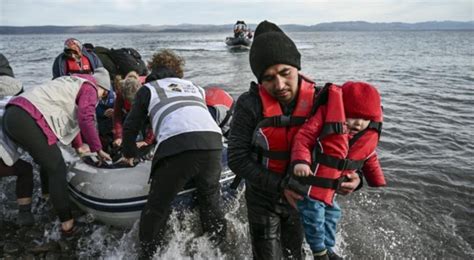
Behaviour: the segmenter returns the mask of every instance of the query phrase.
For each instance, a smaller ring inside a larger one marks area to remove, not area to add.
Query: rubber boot
[[[19,205],[19,210],[17,218],[17,224],[21,226],[30,226],[34,224],[34,219],[33,215],[31,211],[31,203],[29,204],[23,205]]]

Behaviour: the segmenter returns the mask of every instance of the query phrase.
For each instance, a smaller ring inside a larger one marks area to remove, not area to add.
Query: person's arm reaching
[[[133,159],[137,154],[137,148],[135,140],[144,123],[147,119],[148,115],[148,108],[151,96],[150,89],[143,87],[138,90],[131,109],[127,116],[127,117],[123,126],[123,139],[122,143],[123,151],[122,149],[123,154],[126,159]]]

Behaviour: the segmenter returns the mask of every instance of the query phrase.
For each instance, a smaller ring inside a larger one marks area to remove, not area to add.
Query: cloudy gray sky
[[[474,0],[251,0],[238,1],[234,0],[188,0],[184,1],[178,0],[0,0],[0,25],[26,26],[33,25],[94,25],[105,24],[128,25],[148,24],[155,25],[174,25],[183,23],[204,24],[229,24],[241,19],[249,23],[256,23],[265,19],[281,24],[292,23],[310,25],[324,22],[361,20],[371,22],[402,22],[441,21],[446,20],[463,21],[474,20],[473,15]]]

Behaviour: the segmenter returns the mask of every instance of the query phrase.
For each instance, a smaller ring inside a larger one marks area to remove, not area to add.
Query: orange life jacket
[[[234,105],[234,100],[232,96],[221,88],[217,86],[205,87],[205,99],[207,107],[211,111],[213,107],[212,115],[218,125],[221,129],[223,136],[226,137],[228,136],[230,129],[230,124],[233,113]]]
[[[332,205],[335,192],[344,179],[343,175],[353,170],[357,170],[361,169],[365,161],[374,151],[369,149],[367,145],[359,145],[356,152],[352,149],[354,144],[359,141],[363,143],[368,141],[364,135],[368,131],[377,131],[380,137],[381,126],[381,122],[371,122],[367,129],[357,134],[349,140],[349,134],[344,128],[346,120],[341,87],[334,85],[330,85],[327,90],[328,99],[326,105],[326,112],[323,127],[318,137],[312,156],[313,163],[312,168],[314,176],[304,177],[294,177],[300,182],[309,185],[305,194],[312,198],[323,202],[328,205]]]
[[[92,74],[93,72],[92,67],[88,58],[84,55],[83,56],[82,54],[80,63],[76,62],[77,61],[73,58],[67,58],[66,61],[66,71],[68,75],[73,74]]]
[[[232,97],[227,92],[222,89],[218,87],[208,87],[205,89],[206,97],[206,105],[209,106],[215,106],[222,105],[226,107],[230,110],[232,106],[234,101]]]
[[[263,120],[259,122],[254,132],[253,141],[253,149],[255,160],[271,171],[281,174],[285,174],[290,160],[291,147],[293,138],[300,127],[310,115],[313,107],[313,103],[315,92],[315,83],[303,77],[301,83],[296,103],[295,109],[290,116],[283,115],[280,103],[274,98],[260,85],[259,88],[259,94],[262,102],[263,112]]]

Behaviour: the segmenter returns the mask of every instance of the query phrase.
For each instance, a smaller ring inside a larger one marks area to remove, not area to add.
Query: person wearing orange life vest
[[[64,51],[58,55],[54,61],[53,66],[53,79],[63,76],[74,74],[92,74],[94,70],[100,67],[103,67],[102,63],[95,53],[87,51],[82,45],[80,41],[73,38],[68,38],[64,43]]]
[[[229,138],[228,153],[228,165],[238,178],[245,179],[246,188],[245,193],[253,255],[254,259],[278,259],[287,258],[302,259],[303,230],[296,207],[296,201],[304,198],[287,187],[286,172],[289,168],[290,158],[290,149],[293,143],[293,137],[304,122],[311,114],[317,92],[314,82],[299,74],[301,56],[293,41],[276,25],[265,20],[256,27],[253,43],[249,53],[251,69],[259,83],[252,82],[249,90],[241,95],[235,105]],[[361,183],[357,173],[350,173],[347,182],[342,183],[338,192],[348,194],[355,190]]]
[[[324,105],[320,106],[316,112],[301,128],[295,137],[292,149],[292,164],[294,168],[289,187],[299,191],[305,198],[297,203],[304,227],[307,241],[314,255],[314,259],[329,259],[328,252],[331,252],[335,244],[336,227],[341,215],[341,210],[334,199],[337,186],[347,173],[362,170],[367,181],[370,186],[378,187],[387,185],[375,150],[378,143],[382,121],[382,112],[379,92],[372,86],[363,82],[347,82],[341,87],[334,85],[328,85],[325,93],[327,98]]]
[[[227,138],[230,130],[230,123],[232,119],[232,116],[234,104],[234,98],[228,93],[220,87],[212,85],[205,88],[205,100],[209,111],[216,122],[222,130],[222,135]]]

